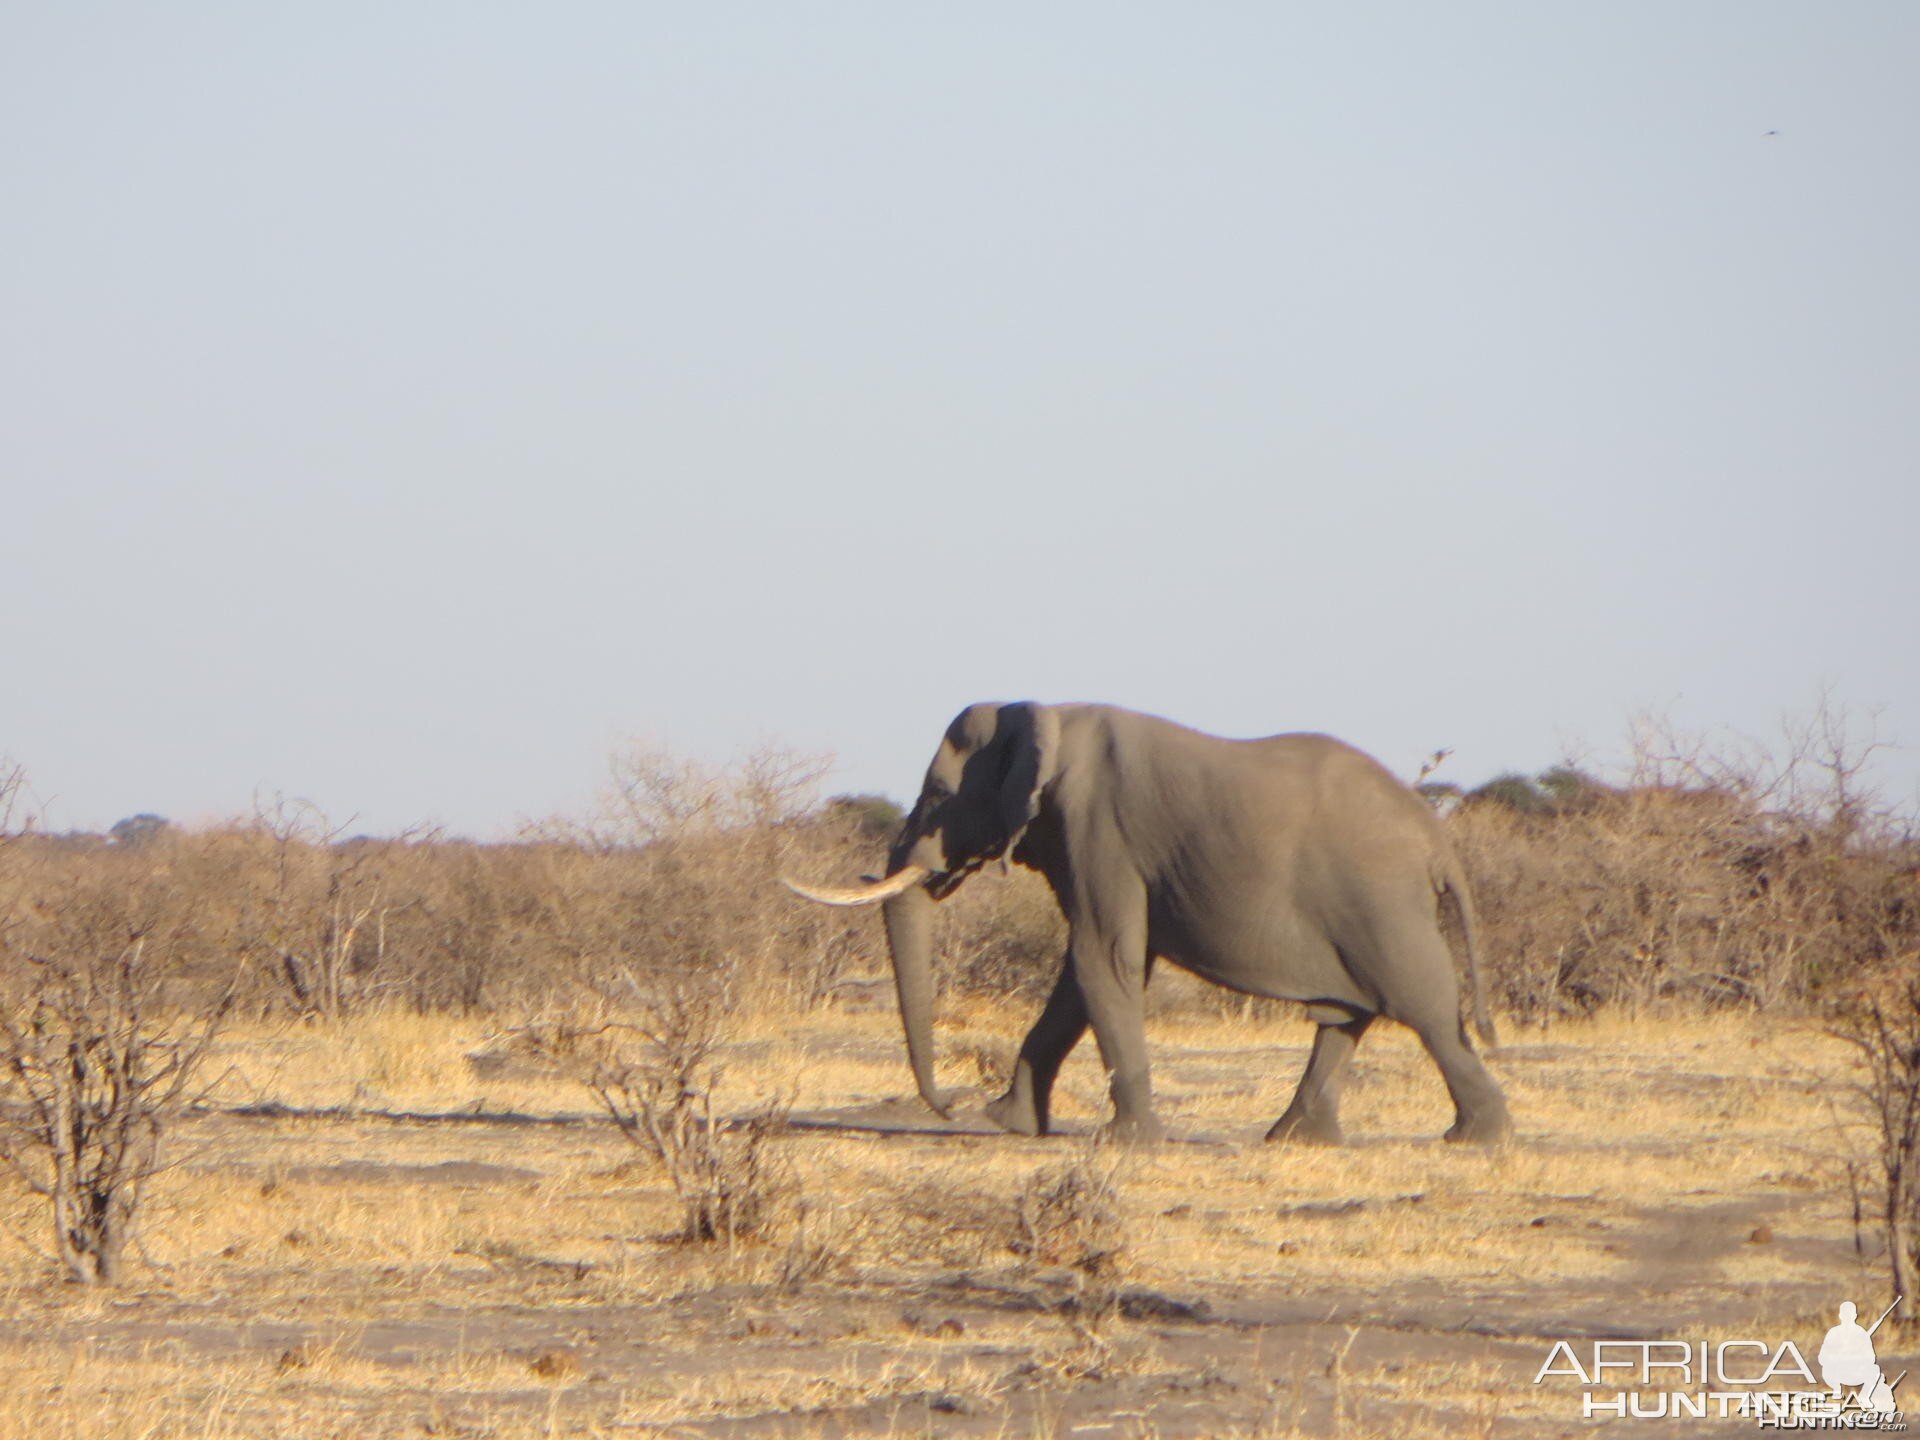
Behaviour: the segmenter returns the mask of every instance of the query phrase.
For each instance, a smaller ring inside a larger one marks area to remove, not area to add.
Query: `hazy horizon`
[[[1911,556],[1920,519],[1919,12],[1897,5],[1212,7],[1202,12],[1092,6],[683,11],[652,7],[110,5],[11,11],[0,32],[0,587],[0,754],[25,767],[48,828],[101,829],[140,811],[207,823],[280,791],[376,834],[430,822],[482,839],[585,804],[628,736],[717,762],[764,739],[840,757],[826,789],[910,796],[946,720],[977,699],[1108,700],[1227,735],[1328,730],[1408,776],[1438,746],[1456,783],[1618,753],[1634,711],[1767,739],[1826,692],[1896,742],[1920,732]],[[1920,758],[1886,752],[1875,774],[1892,801],[1920,800]]]

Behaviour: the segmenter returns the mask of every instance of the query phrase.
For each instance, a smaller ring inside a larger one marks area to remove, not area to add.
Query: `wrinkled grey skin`
[[[1496,1143],[1511,1131],[1504,1095],[1473,1050],[1460,1015],[1460,986],[1438,916],[1443,897],[1458,905],[1481,1036],[1495,1043],[1479,992],[1471,900],[1446,834],[1426,803],[1371,758],[1329,736],[1302,734],[1236,741],[1205,735],[1160,719],[1100,705],[985,704],[969,707],[949,727],[890,855],[888,874],[918,863],[932,874],[884,905],[910,1061],[922,1098],[944,1116],[950,1103],[933,1086],[931,908],[988,860],[1004,855],[1045,875],[1070,927],[1066,966],[1021,1048],[1011,1086],[987,1110],[1003,1129],[1033,1136],[1048,1132],[1050,1091],[1063,1060],[1091,1024],[1110,1081],[1115,1135],[1149,1140],[1165,1133],[1154,1112],[1143,1026],[1145,985],[1156,958],[1243,993],[1301,1001],[1319,1027],[1299,1089],[1267,1138],[1340,1143],[1339,1085],[1358,1040],[1380,1014],[1413,1028],[1439,1067],[1457,1111],[1448,1139]]]

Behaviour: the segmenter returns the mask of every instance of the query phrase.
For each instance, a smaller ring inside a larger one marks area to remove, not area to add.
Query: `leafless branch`
[[[116,1284],[148,1184],[164,1167],[161,1142],[172,1118],[204,1094],[195,1083],[229,1004],[232,991],[193,1018],[182,1019],[166,1004],[167,954],[191,921],[183,914],[140,913],[152,895],[70,892],[40,904],[31,920],[0,936],[0,958],[12,983],[0,1006],[0,1156],[50,1208],[56,1252],[72,1277],[83,1283]]]

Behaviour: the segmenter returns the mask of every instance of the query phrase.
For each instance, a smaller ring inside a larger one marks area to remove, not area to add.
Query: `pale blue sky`
[[[1109,699],[1232,735],[1325,728],[1406,771],[1444,744],[1458,780],[1551,763],[1569,741],[1608,750],[1639,706],[1762,735],[1825,685],[1899,739],[1920,740],[1914,553],[1920,522],[1920,7],[1741,4],[1259,5],[19,4],[0,13],[0,750],[26,766],[55,826],[101,827],[137,810],[212,820],[279,789],[377,831],[432,820],[481,837],[585,800],[624,735],[715,758],[766,737],[840,755],[834,787],[910,794],[947,718],[976,698]],[[1908,752],[1884,776],[1907,796],[1920,770]]]

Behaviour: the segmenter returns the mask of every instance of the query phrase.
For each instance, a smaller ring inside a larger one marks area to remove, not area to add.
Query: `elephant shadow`
[[[978,1108],[961,1108],[950,1121],[932,1117],[915,1097],[905,1097],[857,1105],[789,1113],[785,1122],[789,1130],[938,1139],[990,1139],[1024,1143],[1023,1137],[1011,1136]],[[1050,1131],[1050,1137],[1067,1141],[1092,1139],[1101,1127],[1097,1120],[1056,1120]],[[1234,1137],[1210,1133],[1186,1133],[1167,1136],[1168,1143],[1232,1149],[1241,1148],[1243,1141]],[[961,1100],[978,1102],[985,1097],[977,1092],[962,1092]],[[1245,1140],[1249,1144],[1261,1138],[1255,1133]]]

